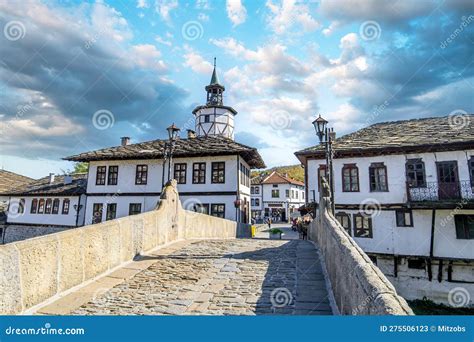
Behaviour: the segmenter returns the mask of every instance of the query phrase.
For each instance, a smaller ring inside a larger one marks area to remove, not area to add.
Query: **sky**
[[[166,127],[174,123],[183,130],[194,127],[193,108],[205,102],[205,87],[210,81],[213,59],[217,57],[217,69],[221,83],[225,85],[224,104],[237,109],[235,141],[258,148],[268,167],[298,163],[293,152],[319,143],[311,123],[320,113],[339,136],[378,122],[426,117],[474,113],[474,2],[470,0],[433,1],[387,0],[264,0],[126,0],[81,2],[64,1],[0,1],[0,167],[35,178],[72,169],[73,164],[60,158],[78,153],[120,144],[120,136],[130,136],[133,143],[167,137]]]

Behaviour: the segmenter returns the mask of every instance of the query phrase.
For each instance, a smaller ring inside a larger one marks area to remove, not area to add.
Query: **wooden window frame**
[[[471,156],[469,160],[468,161],[468,169],[470,177],[471,184],[471,188],[472,186],[474,189],[474,156]]]
[[[129,216],[133,215],[137,215],[142,213],[142,203],[129,203]],[[133,212],[132,210],[132,206],[138,206],[140,210],[139,211],[139,212],[134,210]]]
[[[209,215],[210,211],[209,204],[199,203],[201,204],[195,204],[193,210],[196,212],[204,214]],[[198,211],[198,207],[206,209],[203,211]]]
[[[427,186],[425,164],[422,158],[415,158],[411,159],[408,159],[405,164],[405,173],[406,181],[408,185],[408,187],[413,188],[424,188]],[[408,170],[410,165],[421,165],[421,170],[417,170],[414,166],[414,170]],[[418,174],[421,173],[422,178],[422,182],[420,183],[419,183],[416,175]],[[410,181],[409,176],[410,173],[413,173],[415,177],[414,180]]]
[[[175,163],[173,166],[173,175],[178,184],[186,184],[187,172],[187,163]]]
[[[116,185],[118,184],[118,180],[119,166],[117,165],[112,165],[108,167],[107,184],[108,185]]]
[[[50,198],[46,199],[45,205],[44,214],[51,214],[52,208],[52,200],[53,199]]]
[[[92,224],[97,224],[102,222],[103,210],[103,203],[93,203],[92,211],[93,209],[92,216]],[[100,213],[100,215],[97,214]]]
[[[63,201],[62,209],[61,214],[63,215],[67,215],[69,214],[70,206],[70,202],[69,198],[65,198]]]
[[[291,190],[287,189],[285,191],[285,196],[286,198],[290,198],[290,191]]]
[[[411,209],[397,209],[395,210],[396,222],[396,226],[399,227],[412,227],[414,226],[413,221],[413,213]],[[409,213],[410,220],[410,224],[406,224],[406,218],[405,214],[408,213]],[[403,217],[403,222],[399,219],[402,217]]]
[[[279,189],[272,189],[271,194],[271,198],[279,198],[280,196]],[[274,191],[277,195],[278,196],[274,196]]]
[[[360,182],[358,168],[356,164],[354,163],[350,163],[352,164],[344,164],[341,170],[342,184],[342,192],[360,192]],[[345,190],[345,176],[344,174],[347,169],[349,173],[349,190]],[[355,182],[353,181],[352,170],[355,170],[356,173],[355,178]],[[353,191],[353,185],[356,185],[356,187]]]
[[[105,166],[97,166],[96,171],[96,185],[99,186],[104,186],[106,185],[107,171],[107,167]]]
[[[257,186],[255,188],[255,194],[260,194],[260,190],[259,192],[260,188],[261,187]]]
[[[51,213],[54,215],[55,215],[59,214],[60,200],[61,199],[55,198],[53,201],[52,205],[52,209]]]
[[[216,184],[224,184],[225,182],[225,162],[223,161],[219,161],[217,162],[212,162],[211,165],[211,183]],[[220,179],[219,173],[222,173],[222,179]],[[217,180],[215,180],[216,175],[217,176]]]
[[[193,163],[193,174],[192,184],[206,184],[206,162],[195,162],[197,163]],[[197,170],[196,166],[198,166]],[[204,166],[203,168],[201,167]],[[201,180],[202,177],[202,182]]]
[[[35,214],[37,213],[38,205],[38,199],[34,198],[31,203],[30,214]]]
[[[353,215],[353,227],[354,237],[361,238],[373,238],[373,229],[372,218],[366,215],[360,214],[362,213],[358,213]],[[358,217],[362,219],[362,226],[363,227],[359,228],[357,222]],[[368,236],[364,236],[359,232],[362,231],[366,231],[367,229],[369,233]],[[364,220],[367,220],[368,224],[368,228],[364,228],[363,226]]]
[[[325,170],[324,171],[324,177],[327,177],[327,168],[325,164],[320,164],[318,168],[317,175],[318,188],[318,192],[322,191],[321,190],[321,186],[322,178],[321,171]]]
[[[135,185],[147,185],[148,175],[148,165],[144,164],[143,164],[136,165]]]
[[[388,179],[387,167],[383,162],[381,163],[372,163],[369,167],[369,186],[370,192],[389,192]],[[381,189],[376,189],[377,181],[380,181],[380,175],[376,175],[376,170],[380,170],[378,169],[383,169],[384,171],[384,175],[385,189],[379,190]],[[372,182],[372,177],[374,177],[374,182]]]
[[[259,198],[255,198],[255,206],[260,206],[260,199]]]
[[[225,218],[225,203],[215,203],[210,205],[210,215],[213,216],[223,218]],[[215,210],[216,207],[220,207],[218,206],[222,206],[223,210]]]
[[[471,231],[464,221],[467,220],[472,220],[472,225],[474,225],[474,215],[470,214],[472,215],[454,215],[454,222],[456,233],[456,239],[463,240],[470,240],[474,239],[474,227]],[[460,221],[463,220],[463,222]]]
[[[116,218],[117,210],[117,203],[107,203],[106,212],[106,216],[105,220],[107,221],[112,220]],[[115,208],[114,209],[112,212],[111,208]],[[111,213],[113,213],[113,217],[110,216],[112,216]]]
[[[351,218],[350,214],[349,214],[345,212],[337,212],[335,215],[336,220],[340,223],[341,227],[350,235],[348,236],[352,236],[352,225]],[[342,220],[339,220],[339,218],[347,218],[348,222],[348,227],[344,227]]]
[[[42,199],[39,199],[38,203],[38,207],[37,214],[44,214],[45,204],[45,199],[41,198]]]

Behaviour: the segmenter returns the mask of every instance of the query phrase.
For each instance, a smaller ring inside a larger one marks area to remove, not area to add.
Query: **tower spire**
[[[214,66],[212,75],[210,83],[210,85],[213,85],[220,84],[217,74],[216,67],[216,57],[214,57]]]

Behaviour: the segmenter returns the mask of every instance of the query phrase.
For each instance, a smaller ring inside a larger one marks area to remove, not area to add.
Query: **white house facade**
[[[470,294],[471,305],[474,297],[474,116],[469,114],[466,127],[459,128],[452,124],[448,117],[422,119],[377,124],[337,139],[334,144],[335,156],[333,161],[336,217],[343,227],[374,261],[393,283],[399,292],[408,299],[419,299],[426,297],[438,302],[449,303],[449,293],[460,286]],[[319,145],[295,153],[305,167],[308,201],[317,202],[319,198],[320,182],[326,171],[324,152]]]
[[[274,171],[270,174],[263,177],[253,177],[251,187],[251,199],[252,219],[257,222],[261,222],[270,216],[274,222],[279,222],[277,221],[288,222],[292,216],[298,213],[297,209],[305,203],[305,187],[304,183],[291,178],[284,174]]]
[[[165,156],[169,140],[155,140],[131,145],[128,138],[123,138],[120,146],[84,153],[66,158],[66,160],[88,162],[89,166],[87,188],[86,223],[99,222],[128,215],[136,214],[154,209],[157,205],[162,188],[168,180],[173,178],[177,180],[181,201],[184,208],[244,223],[250,222],[250,169],[266,167],[263,160],[255,148],[238,143],[233,140],[234,117],[237,113],[234,109],[223,105],[222,94],[224,87],[220,85],[214,68],[210,85],[206,86],[207,96],[207,105],[198,106],[194,111],[197,132],[189,130],[186,138],[179,138],[174,142],[173,155],[171,163],[171,175],[168,175],[168,160]]]

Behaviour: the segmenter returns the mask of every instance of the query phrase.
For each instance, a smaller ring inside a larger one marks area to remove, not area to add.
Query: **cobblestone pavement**
[[[90,315],[246,315],[265,314],[328,315],[332,314],[321,266],[314,246],[306,241],[294,240],[235,239],[237,240],[210,240],[196,241],[169,255],[151,256],[147,258],[156,258],[156,262],[146,269],[75,310],[71,314]]]

